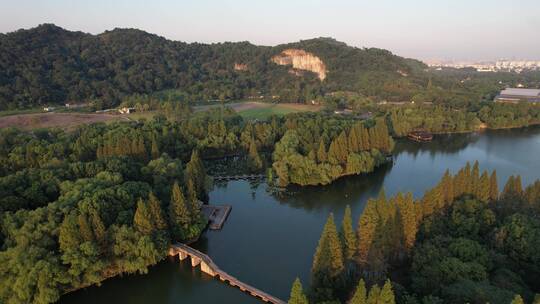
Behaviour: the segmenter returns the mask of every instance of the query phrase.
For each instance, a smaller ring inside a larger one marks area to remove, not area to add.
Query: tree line
[[[386,157],[392,152],[394,145],[393,140],[389,133],[386,122],[382,119],[376,120],[372,126],[366,126],[365,122],[356,122],[336,120],[319,121],[322,125],[312,125],[313,120],[306,121],[299,119],[289,118],[285,123],[287,130],[275,147],[273,155],[273,168],[278,177],[278,182],[282,187],[289,184],[308,185],[327,184],[342,176],[371,172],[376,167],[387,161]]]

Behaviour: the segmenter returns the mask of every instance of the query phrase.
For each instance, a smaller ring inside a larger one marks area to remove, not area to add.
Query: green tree
[[[163,211],[159,199],[155,196],[153,192],[150,192],[148,198],[148,206],[153,222],[155,228],[159,230],[166,230],[167,228],[167,222],[163,213]]]
[[[259,154],[254,138],[251,138],[248,154],[248,165],[249,169],[253,172],[257,172],[261,170],[263,165],[262,161]]]
[[[511,304],[524,304],[524,300],[523,299],[520,295],[516,295],[512,301]]]
[[[356,234],[352,226],[352,219],[351,210],[348,204],[345,209],[340,235],[343,243],[343,250],[346,260],[351,260],[356,252],[357,246]]]
[[[361,279],[358,284],[355,291],[353,296],[349,302],[349,304],[366,304],[367,300],[367,294],[366,287],[365,283],[363,279]]]
[[[184,195],[182,191],[177,182],[176,181],[172,188],[172,194],[169,206],[169,216],[170,226],[172,229],[172,234],[174,239],[179,240],[184,240],[187,236],[190,224],[191,224],[191,216],[188,209]]]
[[[395,298],[394,293],[392,289],[392,285],[390,281],[391,280],[386,280],[385,284],[381,290],[377,304],[395,304]]]
[[[307,304],[309,303],[307,298],[303,291],[302,285],[299,279],[297,277],[293,283],[291,291],[289,301],[288,299],[288,304]]]
[[[134,225],[137,230],[142,233],[148,235],[153,233],[155,228],[153,224],[152,217],[151,213],[146,203],[140,198],[138,199],[136,211],[134,217]]]
[[[325,225],[314,256],[311,272],[312,276],[312,287],[317,301],[334,300],[336,291],[342,287],[342,275],[344,270],[343,253],[336,226],[335,226],[333,214],[330,214]]]
[[[489,183],[490,183],[489,187],[490,199],[493,200],[493,201],[498,199],[499,195],[498,183],[497,174],[496,170],[493,170],[492,174],[491,174]]]

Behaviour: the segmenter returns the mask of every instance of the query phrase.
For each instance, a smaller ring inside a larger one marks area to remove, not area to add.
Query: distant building
[[[135,111],[135,108],[131,107],[123,107],[118,110],[120,114],[129,114]]]
[[[536,103],[540,103],[540,89],[534,89],[512,88],[508,88],[500,92],[500,94],[496,96],[494,101],[499,102],[518,103],[516,102],[524,101]]]

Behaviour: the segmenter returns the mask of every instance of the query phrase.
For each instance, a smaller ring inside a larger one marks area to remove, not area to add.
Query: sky
[[[318,37],[331,37],[357,47],[375,47],[387,49],[398,55],[426,60],[437,59],[441,60],[470,61],[502,59],[517,59],[540,60],[540,0],[340,0],[155,0],[151,1],[133,0],[0,0],[0,32],[4,33],[23,28],[28,29],[43,23],[52,23],[67,29],[97,34],[117,27],[141,29],[173,40],[208,43],[230,41],[247,41],[261,45],[273,45]]]

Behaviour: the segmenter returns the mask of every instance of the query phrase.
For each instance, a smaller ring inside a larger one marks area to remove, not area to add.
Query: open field
[[[25,129],[47,128],[56,127],[67,130],[72,129],[82,124],[89,124],[99,122],[107,122],[119,120],[127,120],[126,116],[107,114],[94,114],[72,113],[39,113],[37,114],[23,114],[0,117],[0,128],[11,127],[15,127]]]
[[[301,104],[272,104],[264,103],[250,102],[243,105],[235,110],[242,116],[247,119],[256,119],[263,120],[268,118],[273,115],[285,115],[291,113],[303,112],[310,111],[318,111],[322,108],[320,106],[316,106]]]
[[[225,106],[231,108],[237,112],[243,117],[247,119],[256,119],[263,120],[273,115],[285,115],[291,113],[311,111],[318,111],[323,107],[310,105],[289,103],[281,103],[279,104],[249,101],[247,102],[241,102],[225,104]],[[198,106],[194,107],[195,112],[210,110],[208,109],[220,107],[222,105],[209,105],[205,106]]]

